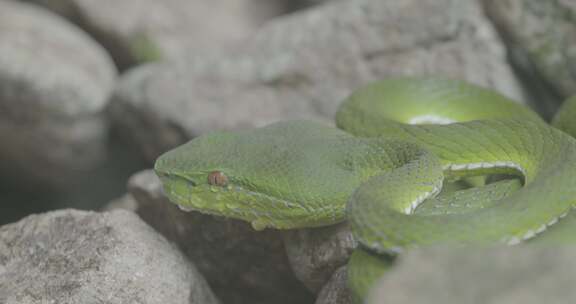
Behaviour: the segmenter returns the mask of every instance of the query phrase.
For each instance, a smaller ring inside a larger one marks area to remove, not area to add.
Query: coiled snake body
[[[569,213],[576,203],[576,140],[562,131],[546,124],[534,112],[492,91],[458,81],[432,78],[398,78],[385,80],[360,89],[343,103],[335,118],[339,129],[312,122],[302,121],[281,122],[257,129],[235,132],[215,132],[200,137],[161,156],[154,166],[168,197],[182,208],[249,221],[255,229],[273,228],[286,229],[328,225],[348,219],[359,245],[349,264],[349,283],[356,297],[362,298],[375,278],[380,275],[384,266],[380,254],[417,246],[436,244],[483,244],[533,242],[575,242],[576,217]],[[553,123],[570,131],[571,106],[573,99]]]

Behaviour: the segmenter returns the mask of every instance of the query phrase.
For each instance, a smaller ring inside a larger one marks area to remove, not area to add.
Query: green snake
[[[570,100],[553,121],[562,131],[547,124],[531,110],[493,91],[460,81],[437,78],[389,78],[361,88],[343,102],[336,116],[337,128],[310,121],[285,121],[254,129],[234,132],[213,132],[199,137],[162,155],[156,162],[155,169],[170,200],[184,209],[249,221],[256,230],[268,228],[289,229],[330,225],[347,219],[359,244],[349,263],[349,284],[356,299],[363,298],[374,280],[381,275],[387,264],[384,254],[412,247],[436,244],[515,244],[525,241],[536,243],[575,241],[572,230],[576,223],[568,213],[576,203],[576,140],[564,132],[576,131],[570,118],[576,116],[576,98]]]

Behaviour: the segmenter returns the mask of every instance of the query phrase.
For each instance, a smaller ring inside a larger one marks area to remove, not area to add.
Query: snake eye
[[[212,171],[208,176],[208,183],[211,185],[219,186],[223,186],[227,185],[228,181],[228,178],[222,172],[218,171]]]

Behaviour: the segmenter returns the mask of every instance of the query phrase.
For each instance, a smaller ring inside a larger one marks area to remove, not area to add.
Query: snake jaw
[[[174,203],[182,210],[187,212],[194,211],[211,215],[229,217],[246,221],[250,223],[254,230],[260,231],[267,228],[284,229],[318,226],[322,226],[341,221],[341,218],[332,218],[328,221],[320,221],[308,210],[296,202],[288,201],[265,193],[254,191],[235,180],[230,174],[226,175],[223,171],[211,171],[185,175],[167,171],[158,170],[157,174],[163,185],[163,191],[169,200]],[[274,215],[268,209],[270,205],[285,210],[281,215]]]

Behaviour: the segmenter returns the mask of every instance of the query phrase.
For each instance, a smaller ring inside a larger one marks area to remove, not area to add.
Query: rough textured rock
[[[491,24],[484,17],[478,4],[472,0],[411,0],[405,1],[383,0],[359,0],[355,1],[335,1],[277,19],[261,29],[238,48],[205,55],[190,56],[183,61],[150,65],[134,69],[122,79],[110,109],[116,123],[131,138],[135,138],[140,148],[151,161],[165,150],[201,133],[216,129],[232,129],[259,126],[283,119],[314,119],[331,121],[339,103],[353,90],[365,83],[390,76],[431,74],[463,79],[496,89],[516,99],[522,99],[521,90],[505,58],[505,51]]]
[[[324,286],[338,268],[346,264],[349,257],[356,244],[348,225],[345,223],[319,228],[304,229],[288,231],[285,232],[284,238],[286,250],[292,268],[297,277],[312,291],[317,292]]]
[[[504,304],[521,303],[529,304],[536,303],[571,303],[576,296],[576,291],[573,287],[576,282],[576,247],[510,247],[490,250],[477,249],[436,248],[409,252],[405,255],[400,257],[399,262],[391,272],[384,276],[373,294],[370,304],[390,304],[411,303],[415,304],[466,303]]]
[[[0,302],[8,304],[23,303],[170,303],[204,304],[218,303],[203,278],[177,249],[138,218],[135,214],[125,211],[116,211],[105,213],[86,212],[73,210],[63,210],[44,214],[30,216],[16,223],[0,227]]]
[[[279,9],[277,1],[247,0],[126,0],[119,1],[115,0],[28,0],[45,6],[71,19],[97,38],[112,54],[119,66],[123,68],[144,61],[169,58],[176,58],[191,52],[198,52],[204,49],[227,47],[254,31],[263,21],[277,14]]]
[[[113,86],[115,72],[112,62],[103,49],[73,25],[53,14],[35,6],[18,2],[0,0],[0,171],[5,176],[27,183],[32,181],[57,186],[67,184],[77,172],[93,167],[102,160],[106,141],[106,122],[102,114]]]
[[[138,213],[143,219],[169,239],[178,244],[185,253],[197,266],[219,298],[225,303],[313,303],[313,297],[293,275],[286,257],[280,232],[271,230],[259,232],[254,231],[249,224],[244,222],[213,217],[194,212],[184,212],[166,199],[162,193],[160,182],[151,170],[139,173],[132,177],[129,183],[129,191],[138,204]]]
[[[510,49],[511,58],[523,73],[532,78],[531,87],[537,86],[542,90],[550,90],[555,96],[547,99],[547,104],[541,105],[547,116],[551,115],[565,97],[576,93],[576,2],[572,0],[554,0],[550,1],[528,0],[483,0],[484,6],[487,13],[495,23],[505,39]]]
[[[330,279],[325,285],[322,289],[317,298],[315,304],[348,304],[352,303],[351,295],[347,285],[346,267],[343,266],[336,270]]]

